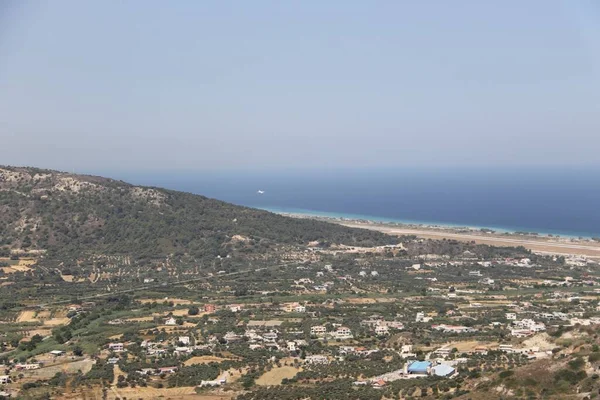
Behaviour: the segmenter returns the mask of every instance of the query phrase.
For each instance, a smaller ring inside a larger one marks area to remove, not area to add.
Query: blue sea
[[[426,169],[348,169],[263,171],[115,173],[109,175],[132,183],[169,188],[199,194],[237,204],[280,212],[302,213],[336,217],[360,218],[383,221],[490,228],[502,231],[522,231],[569,236],[600,237],[600,169],[570,168],[515,168],[496,169],[474,168]]]

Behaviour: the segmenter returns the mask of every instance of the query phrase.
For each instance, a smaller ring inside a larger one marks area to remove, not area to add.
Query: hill
[[[117,254],[132,254],[139,258],[163,257],[172,254],[187,254],[199,258],[228,254],[232,251],[257,252],[278,244],[303,245],[317,241],[322,246],[333,244],[360,245],[376,245],[394,243],[399,239],[377,232],[350,228],[319,221],[294,219],[259,210],[234,205],[197,195],[151,187],[142,187],[107,178],[31,168],[13,167],[0,167],[0,252],[5,254],[16,251],[28,252],[43,251],[50,255],[86,253]]]

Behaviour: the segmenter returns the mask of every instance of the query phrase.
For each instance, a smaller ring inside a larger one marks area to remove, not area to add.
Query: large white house
[[[320,326],[312,326],[310,329],[310,334],[316,336],[324,336],[327,332],[327,328],[324,326],[318,325]]]
[[[517,328],[522,329],[527,329],[533,332],[538,332],[545,331],[546,329],[545,324],[540,322],[538,323],[531,319],[522,319],[524,320],[513,322],[513,323]]]
[[[304,361],[309,364],[328,364],[329,362],[328,358],[326,356],[322,355],[308,355],[310,356],[306,356]]]
[[[116,352],[120,352],[124,351],[124,344],[122,343],[109,343],[108,345],[108,349],[111,351]]]
[[[333,335],[335,339],[345,340],[346,339],[352,339],[353,337],[351,330],[347,327],[342,326],[337,328]]]
[[[377,325],[375,328],[375,334],[379,336],[389,335],[389,328],[385,325]]]
[[[432,325],[432,329],[444,332],[445,333],[465,333],[476,332],[476,329],[470,327],[462,326],[457,326],[442,324],[438,325]]]
[[[186,346],[190,344],[190,337],[188,336],[182,336],[178,338],[178,342],[179,342]]]
[[[514,321],[517,319],[517,314],[515,313],[506,313],[505,316],[507,320]]]

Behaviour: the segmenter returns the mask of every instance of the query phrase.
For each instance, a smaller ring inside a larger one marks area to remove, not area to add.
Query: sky
[[[4,0],[0,6],[0,164],[37,166],[72,171],[125,170],[146,171],[374,167],[569,166],[600,165],[600,3],[595,0],[421,1],[183,1],[52,1]]]

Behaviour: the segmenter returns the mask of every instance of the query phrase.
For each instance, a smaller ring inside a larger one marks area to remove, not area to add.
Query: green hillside
[[[197,257],[212,257],[229,252],[236,242],[243,242],[243,251],[250,252],[262,251],[267,247],[283,244],[304,245],[317,240],[322,247],[329,244],[370,245],[395,243],[398,239],[377,232],[350,228],[319,221],[290,218],[259,210],[234,205],[197,195],[157,188],[135,186],[124,182],[100,177],[78,175],[32,168],[0,167],[0,251],[5,254],[11,250],[45,250],[50,254],[74,254],[78,252],[112,254],[133,254],[139,257],[163,257],[170,254],[187,254]]]

